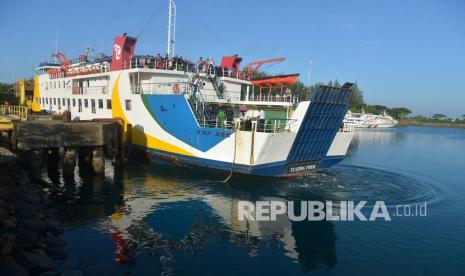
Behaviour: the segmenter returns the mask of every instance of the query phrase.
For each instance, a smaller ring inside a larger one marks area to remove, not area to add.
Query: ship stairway
[[[218,77],[216,74],[214,77],[210,76],[208,77],[212,84],[218,98],[219,99],[223,99],[224,97],[224,85]]]
[[[196,85],[191,84],[192,90],[192,92],[189,97],[188,100],[189,103],[196,119],[200,126],[206,126],[210,120],[211,120],[212,116],[202,95],[198,86]]]

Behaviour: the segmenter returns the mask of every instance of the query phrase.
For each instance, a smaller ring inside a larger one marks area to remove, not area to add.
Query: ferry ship
[[[282,61],[284,58],[249,63],[246,70],[240,70],[242,58],[236,55],[222,57],[220,65],[216,67],[210,59],[196,64],[173,55],[174,51],[173,31],[168,37],[168,51],[167,56],[135,55],[136,39],[125,34],[115,37],[111,56],[100,55],[93,59],[83,54],[73,61],[58,52],[53,55],[55,62],[42,62],[35,70],[32,108],[34,112],[46,111],[52,113],[60,113],[69,109],[73,120],[88,120],[106,118],[120,118],[124,125],[124,139],[128,147],[141,149],[147,152],[154,161],[189,167],[198,167],[258,176],[296,176],[332,166],[344,158],[353,135],[352,127],[343,125],[343,120],[349,104],[351,82],[339,87],[321,86],[311,94],[311,101],[300,101],[287,86],[297,81],[298,74],[281,75],[262,78],[254,78],[255,73],[263,63]]]
[[[396,126],[399,122],[384,112],[383,115],[377,115],[369,113],[365,113],[362,108],[362,113],[354,113],[349,110],[344,119],[344,124],[351,125],[356,128],[388,128]]]

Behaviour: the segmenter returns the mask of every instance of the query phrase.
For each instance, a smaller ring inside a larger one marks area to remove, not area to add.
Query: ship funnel
[[[114,40],[112,58],[111,66],[111,70],[114,71],[130,68],[131,64],[131,60],[133,57],[137,39],[132,37],[126,36],[126,33],[121,36],[116,36]]]

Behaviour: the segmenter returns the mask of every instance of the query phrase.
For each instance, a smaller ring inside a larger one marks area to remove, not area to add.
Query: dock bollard
[[[71,122],[71,112],[69,110],[65,110],[63,113],[62,118],[63,118],[63,122]]]

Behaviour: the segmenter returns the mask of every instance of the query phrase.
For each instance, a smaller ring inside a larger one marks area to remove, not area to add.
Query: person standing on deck
[[[263,109],[262,108],[259,112],[258,119],[257,127],[257,131],[262,132],[264,132],[265,122],[265,113]]]

